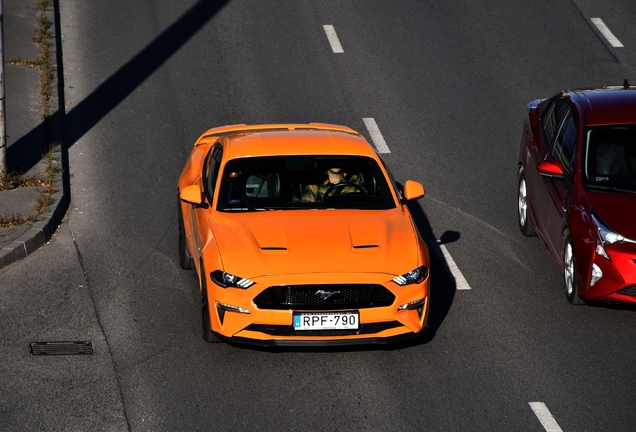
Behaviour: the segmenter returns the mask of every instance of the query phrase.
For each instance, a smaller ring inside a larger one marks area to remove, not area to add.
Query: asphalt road
[[[517,228],[515,164],[526,103],[568,88],[621,84],[627,76],[636,83],[636,4],[630,0],[306,1],[113,0],[102,2],[61,1],[67,125],[73,200],[67,217],[52,243],[0,274],[14,290],[3,290],[2,309],[23,310],[22,318],[8,322],[0,354],[12,361],[3,374],[0,425],[1,430],[253,430],[634,431],[636,309],[569,305],[563,294],[561,275],[538,238],[524,238]],[[369,137],[364,118],[374,118],[390,151],[384,158],[400,182],[411,178],[424,183],[428,195],[413,208],[421,234],[430,242],[440,238],[470,289],[461,289],[450,273],[451,261],[434,254],[431,331],[424,341],[385,349],[257,350],[223,344],[207,344],[200,338],[199,295],[193,275],[177,265],[176,182],[193,142],[207,128],[224,124],[316,121],[348,125]],[[28,342],[36,340],[92,340],[96,348],[93,357],[28,357]],[[624,46],[614,48],[589,19],[599,16]],[[322,25],[333,25],[344,52],[335,54]]]

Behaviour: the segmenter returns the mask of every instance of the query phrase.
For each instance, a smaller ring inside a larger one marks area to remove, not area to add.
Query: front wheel
[[[574,305],[582,304],[582,299],[578,296],[576,278],[576,267],[572,244],[572,240],[569,231],[566,231],[563,242],[562,258],[563,262],[563,266],[564,284],[566,297],[569,302]]]
[[[528,216],[527,193],[527,188],[524,173],[522,168],[519,173],[518,190],[518,221],[520,230],[524,236],[532,236],[537,235],[529,222]]]

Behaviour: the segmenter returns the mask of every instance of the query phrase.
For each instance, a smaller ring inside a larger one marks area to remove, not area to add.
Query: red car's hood
[[[636,240],[636,193],[595,192],[588,192],[588,196],[592,207],[599,215],[604,222],[613,230],[622,235],[630,238]]]
[[[251,278],[267,275],[309,273],[384,273],[396,275],[410,271],[418,266],[418,238],[410,219],[398,208],[390,210],[335,210],[279,211],[217,215],[211,222],[223,265],[224,270],[242,277]]]

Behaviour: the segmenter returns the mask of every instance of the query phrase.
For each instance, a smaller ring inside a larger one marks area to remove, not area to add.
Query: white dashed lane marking
[[[445,261],[452,276],[455,280],[455,284],[456,290],[470,290],[471,288],[461,272],[458,267],[454,260],[446,248],[444,244],[442,244],[438,241],[428,243],[429,247],[433,249],[440,259]]]
[[[550,412],[545,404],[541,402],[530,402],[529,404],[532,409],[542,425],[546,432],[563,432],[562,430]]]
[[[376,148],[379,153],[391,153],[391,152],[384,139],[377,125],[377,124],[373,118],[363,118],[366,127]]]
[[[333,53],[345,53],[333,25],[322,25],[332,49]]]
[[[591,22],[596,26],[601,33],[613,47],[617,48],[618,47],[625,47],[614,35],[604,23],[601,18],[591,18]]]

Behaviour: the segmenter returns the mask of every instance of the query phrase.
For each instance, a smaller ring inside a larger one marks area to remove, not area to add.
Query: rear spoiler
[[[215,140],[220,137],[238,133],[244,133],[265,131],[278,130],[322,130],[348,133],[360,136],[358,132],[346,126],[322,123],[310,123],[306,124],[267,124],[251,125],[241,124],[231,125],[208,129],[196,142],[194,146],[208,142],[212,139]]]

